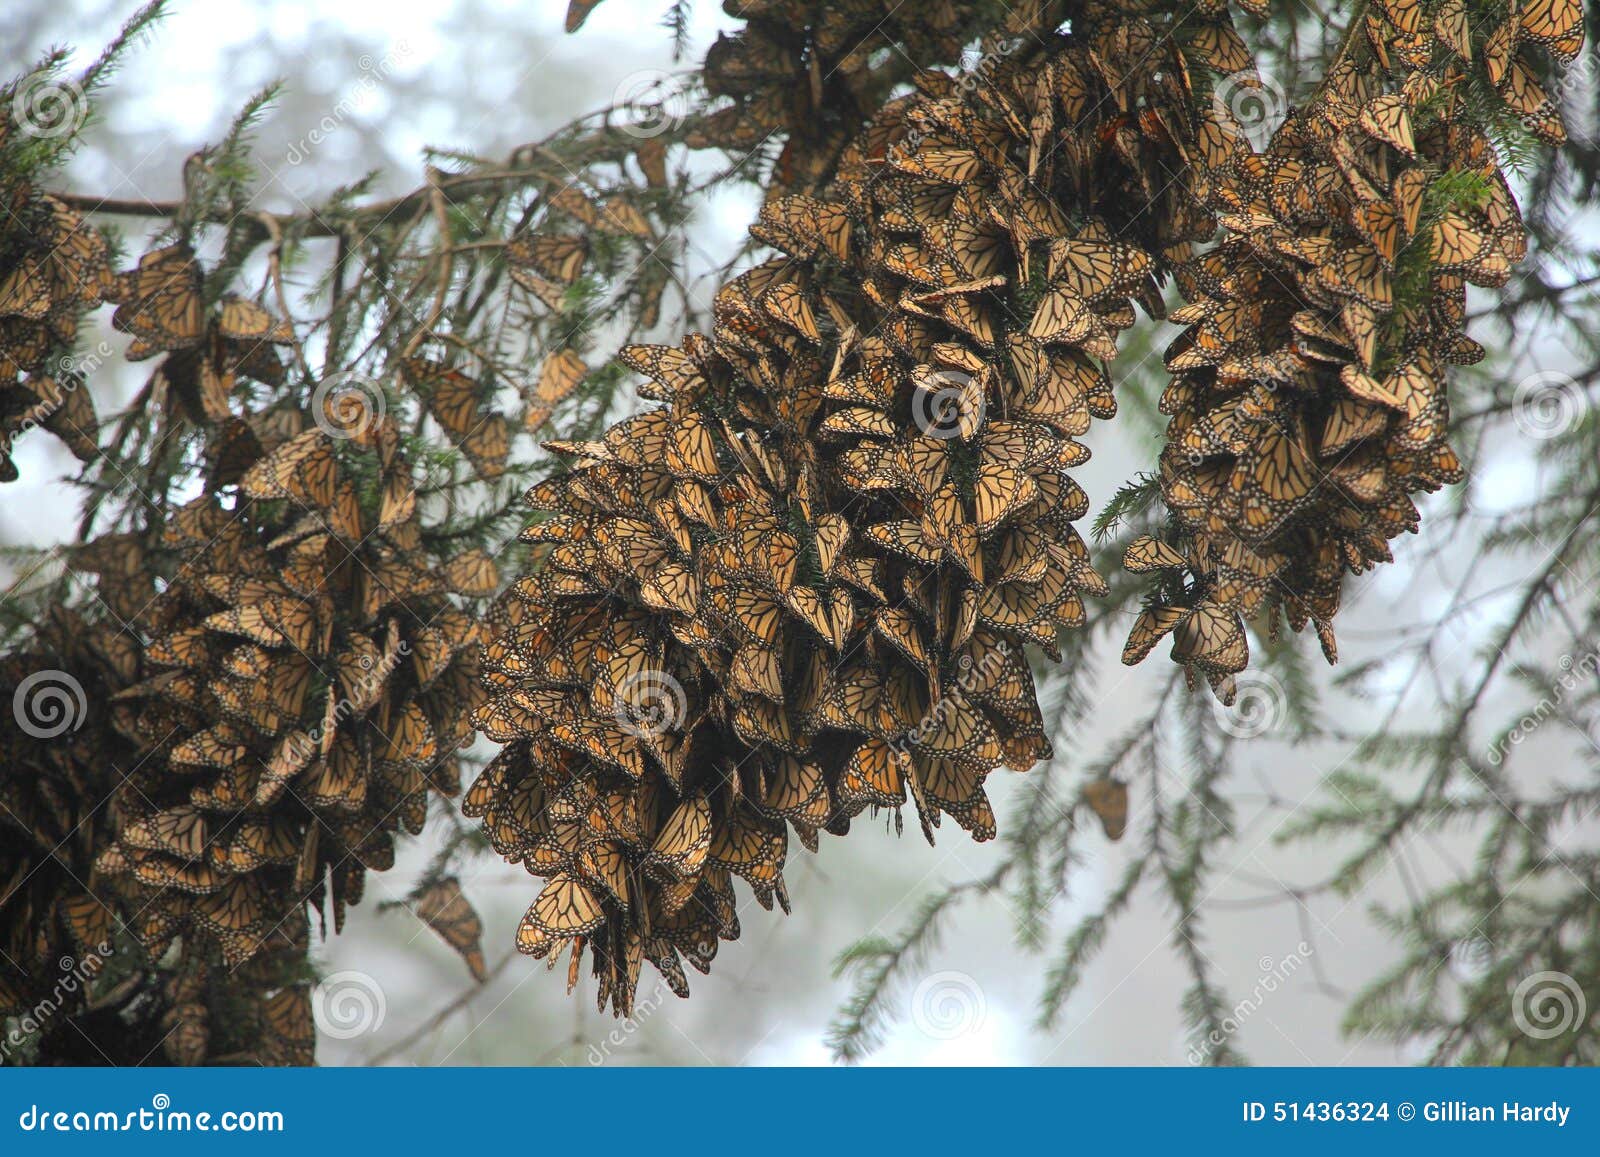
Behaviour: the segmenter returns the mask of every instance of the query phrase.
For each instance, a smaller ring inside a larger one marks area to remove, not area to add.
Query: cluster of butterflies
[[[36,426],[53,433],[80,460],[90,460],[98,449],[98,418],[90,395],[69,359],[76,340],[81,316],[112,296],[116,288],[105,239],[70,207],[24,180],[0,181],[0,403],[0,482],[14,481],[19,475],[10,453],[15,438]],[[11,131],[9,117],[0,114],[0,151]]]
[[[482,696],[477,663],[484,630],[459,604],[496,595],[500,576],[486,551],[469,551],[443,563],[424,545],[418,473],[407,460],[397,419],[363,392],[318,391],[311,414],[284,400],[255,411],[245,381],[284,387],[292,329],[259,304],[229,295],[211,301],[200,263],[186,243],[155,249],[112,283],[113,326],[133,336],[131,358],[161,356],[147,390],[161,440],[193,435],[201,447],[203,494],[164,513],[152,529],[113,532],[68,550],[69,566],[92,581],[120,630],[106,629],[127,669],[84,707],[128,755],[104,816],[112,821],[76,873],[124,901],[119,914],[153,961],[177,959],[157,1001],[170,1024],[163,1043],[172,1060],[197,1063],[213,1048],[204,1011],[217,999],[252,1011],[258,1059],[305,1064],[314,1039],[305,984],[280,982],[285,973],[304,977],[312,911],[342,926],[346,907],[362,896],[365,872],[390,866],[396,832],[421,830],[430,792],[459,792],[457,750],[471,735],[467,720]],[[399,373],[484,478],[504,470],[505,438],[478,432],[493,421],[470,378],[425,358],[411,358]],[[440,933],[454,944],[463,898],[426,904]],[[17,928],[50,926],[35,911]]]
[[[420,831],[430,789],[453,794],[460,785],[455,750],[468,736],[463,723],[477,700],[478,625],[448,595],[488,596],[499,582],[492,561],[480,551],[438,568],[424,566],[414,478],[392,419],[384,418],[354,440],[360,453],[341,464],[334,439],[318,424],[259,444],[259,457],[239,476],[231,509],[212,491],[169,513],[161,543],[182,561],[170,582],[143,608],[138,622],[152,639],[143,656],[150,675],[115,698],[137,708],[131,731],[145,754],[118,799],[122,817],[116,842],[97,861],[100,873],[129,878],[148,894],[136,930],[155,958],[176,939],[215,944],[229,967],[249,959],[275,936],[299,937],[305,909],[331,910],[336,928],[362,892],[364,871],[391,865],[395,830]],[[126,536],[91,543],[76,563],[105,577],[118,550],[138,550],[137,539]]]
[[[116,890],[91,872],[94,852],[112,837],[113,816],[106,804],[117,782],[133,765],[136,755],[105,713],[90,711],[91,703],[104,703],[137,678],[140,658],[136,641],[113,626],[87,623],[79,613],[55,607],[24,645],[0,660],[0,690],[6,709],[0,712],[0,1017],[25,1014],[49,996],[61,978],[62,960],[85,960],[115,939]]]
[[[1462,0],[1379,0],[1311,106],[1293,112],[1263,152],[1247,147],[1198,77],[1247,76],[1252,61],[1221,0],[1176,15],[1152,0],[1020,10],[959,76],[928,71],[870,118],[882,48],[894,44],[919,64],[960,54],[960,7],[763,0],[706,61],[709,90],[733,103],[702,130],[733,148],[785,132],[792,146],[752,235],[779,255],[732,280],[715,297],[712,335],[623,351],[659,408],[619,422],[595,440],[549,442],[567,466],[529,492],[535,565],[479,622],[460,608],[500,590],[495,563],[480,550],[443,563],[425,542],[416,479],[395,419],[335,391],[318,414],[253,397],[285,393],[293,329],[255,301],[210,293],[196,254],[181,240],[112,275],[99,237],[63,205],[24,187],[1,191],[27,229],[0,234],[0,416],[28,415],[92,455],[96,422],[86,391],[42,371],[90,305],[108,300],[136,358],[160,356],[149,385],[162,453],[180,436],[203,446],[203,492],[149,530],[104,535],[69,552],[126,631],[53,617],[38,644],[96,692],[82,741],[10,744],[0,754],[0,801],[27,833],[0,843],[0,941],[9,960],[39,963],[128,923],[156,961],[182,942],[158,996],[170,1058],[195,1063],[218,1049],[208,1009],[243,992],[260,1059],[303,1063],[313,1043],[308,989],[283,977],[306,955],[312,912],[338,926],[402,831],[420,830],[431,794],[458,791],[457,750],[475,727],[505,745],[464,798],[498,852],[545,881],[517,930],[518,947],[579,979],[586,951],[602,1005],[628,1014],[645,960],[681,995],[739,929],[738,876],[763,907],[789,906],[782,875],[791,830],[809,849],[869,811],[913,809],[929,839],[946,814],[978,840],[996,834],[985,777],[1051,754],[1024,650],[1055,648],[1105,586],[1074,527],[1089,501],[1070,474],[1090,453],[1079,439],[1117,407],[1105,366],[1140,307],[1159,317],[1165,276],[1182,291],[1160,475],[1172,533],[1134,542],[1124,565],[1162,576],[1123,654],[1135,663],[1171,634],[1173,656],[1226,697],[1248,659],[1245,620],[1314,624],[1330,659],[1343,578],[1389,558],[1388,540],[1419,522],[1412,495],[1460,479],[1447,434],[1446,367],[1483,356],[1464,332],[1466,285],[1499,286],[1526,248],[1516,204],[1465,101],[1486,86],[1546,141],[1563,133],[1532,50],[1568,62],[1583,43],[1576,3],[1540,0],[1476,21]],[[555,226],[522,232],[504,250],[509,277],[554,312],[565,310],[602,234],[650,236],[637,208],[568,189],[547,199]],[[480,381],[448,363],[409,356],[397,376],[484,480],[504,474],[510,431]],[[482,975],[481,926],[455,881],[435,881],[413,908]],[[527,428],[541,428],[589,374],[576,351],[555,349],[526,400]],[[1113,839],[1127,824],[1126,786],[1105,780],[1086,798]],[[645,141],[636,157],[652,188],[666,185],[664,146]],[[0,1003],[21,1007],[33,972],[0,972]],[[7,661],[0,688],[8,696],[32,668]]]
[[[402,454],[400,431],[369,383],[312,397],[319,415],[286,403],[294,329],[256,301],[215,292],[196,252],[182,239],[149,251],[126,273],[111,272],[101,236],[59,202],[23,191],[13,197],[11,220],[28,228],[6,237],[0,336],[8,382],[22,377],[23,418],[49,425],[65,416],[87,459],[97,451],[89,391],[74,378],[47,418],[37,399],[40,359],[70,345],[80,312],[103,300],[116,304],[111,325],[132,338],[129,360],[158,359],[140,401],[154,413],[154,454],[198,451],[203,495],[148,528],[107,535],[68,550],[72,569],[90,578],[141,670],[86,705],[95,718],[110,717],[136,771],[101,815],[117,818],[93,843],[102,854],[72,871],[127,901],[123,915],[155,961],[180,941],[179,969],[211,977],[165,995],[137,994],[141,1009],[166,1002],[168,1056],[189,1064],[210,1048],[199,990],[256,1011],[263,1030],[252,1051],[261,1058],[309,1059],[312,1036],[304,987],[273,982],[287,970],[304,975],[308,905],[339,923],[362,892],[364,870],[389,865],[395,831],[421,828],[429,792],[460,789],[455,756],[480,693],[475,663],[482,629],[452,601],[486,599],[499,591],[497,568],[481,550],[441,563],[424,548],[413,471]],[[395,386],[413,394],[482,479],[504,473],[510,435],[479,382],[445,364],[414,356],[400,365]],[[552,306],[582,271],[586,239],[524,231],[509,248],[510,274]],[[623,196],[593,201],[573,187],[549,197],[551,210],[588,227],[644,237],[650,224]],[[419,897],[415,910],[482,975],[470,908],[460,893]],[[528,401],[529,426],[542,424],[588,372],[573,353],[552,356]],[[6,905],[6,934],[53,948],[64,926],[22,891]],[[653,184],[665,184],[664,153],[641,163]]]
[[[1116,408],[1103,363],[1135,316],[1130,299],[1159,303],[1153,260],[1100,219],[1068,220],[1077,179],[1132,180],[1145,144],[1104,133],[1063,163],[1057,141],[1090,109],[1117,108],[1108,79],[1141,42],[1108,28],[1104,55],[1075,40],[1043,59],[1023,49],[971,86],[928,72],[845,149],[826,194],[780,196],[764,206],[752,235],[781,254],[727,283],[714,300],[712,336],[623,351],[662,407],[620,422],[595,441],[548,443],[569,465],[528,494],[545,516],[523,532],[539,563],[495,610],[483,662],[490,697],[473,722],[504,747],[464,799],[497,851],[546,881],[518,928],[518,947],[579,979],[586,950],[602,1006],[627,1014],[645,960],[685,994],[684,960],[702,972],[739,928],[738,876],[764,907],[787,903],[781,874],[791,830],[813,850],[822,831],[843,835],[863,811],[913,806],[929,839],[945,814],[980,840],[996,833],[983,781],[998,765],[1023,770],[1051,754],[1024,651],[1032,643],[1055,655],[1058,631],[1084,622],[1083,596],[1106,591],[1073,525],[1089,503],[1068,472],[1089,457],[1078,437]],[[1170,91],[1167,132],[1194,148],[1193,100]],[[1197,214],[1164,234],[1170,244],[1197,239],[1210,224]]]
[[[685,139],[691,148],[722,148],[745,155],[773,138],[785,142],[776,167],[778,184],[789,192],[815,192],[825,185],[841,153],[877,107],[888,75],[911,65],[919,69],[956,63],[968,38],[964,30],[971,17],[953,0],[906,5],[890,0],[725,0],[724,11],[745,23],[735,33],[720,35],[705,57],[703,75],[709,95],[727,101],[691,128]]]
[[[1389,540],[1420,525],[1412,495],[1462,480],[1463,467],[1448,443],[1447,367],[1481,360],[1484,349],[1465,335],[1466,285],[1502,286],[1527,248],[1520,213],[1487,138],[1462,111],[1474,82],[1488,82],[1533,132],[1552,144],[1563,139],[1558,115],[1533,82],[1526,49],[1538,45],[1567,62],[1582,43],[1580,5],[1556,0],[1517,6],[1500,21],[1471,22],[1461,0],[1424,8],[1396,0],[1367,10],[1363,51],[1346,54],[1327,77],[1317,101],[1291,115],[1260,154],[1238,143],[1209,166],[1204,193],[1226,232],[1219,246],[1176,269],[1187,304],[1171,318],[1187,327],[1165,353],[1173,377],[1160,405],[1171,417],[1160,469],[1161,489],[1178,531],[1173,544],[1146,537],[1131,545],[1124,563],[1132,570],[1163,573],[1160,595],[1140,614],[1127,643],[1124,661],[1137,662],[1171,632],[1174,659],[1206,678],[1225,700],[1249,656],[1243,621],[1264,617],[1267,629],[1315,627],[1328,661],[1337,659],[1332,627],[1345,577],[1391,559]]]
[[[118,787],[142,759],[141,745],[132,739],[138,708],[117,695],[140,681],[144,660],[135,635],[107,621],[92,621],[76,611],[53,607],[25,643],[0,661],[0,690],[9,709],[0,714],[0,1017],[17,1016],[30,1032],[39,1007],[54,1008],[35,1044],[43,1061],[72,1055],[90,1063],[149,1063],[157,1047],[174,1063],[199,1064],[220,1052],[248,1053],[269,1064],[310,1064],[314,1034],[307,985],[283,980],[304,977],[304,964],[258,957],[234,973],[209,968],[204,954],[186,953],[173,964],[134,959],[127,926],[145,900],[129,881],[98,871],[95,857],[116,838],[120,814]],[[286,1015],[296,1001],[303,1002],[303,1018]],[[212,1023],[225,1024],[213,1041]]]

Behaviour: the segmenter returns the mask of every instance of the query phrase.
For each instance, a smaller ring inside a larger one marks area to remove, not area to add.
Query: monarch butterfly
[[[1391,267],[1399,254],[1403,241],[1400,219],[1394,207],[1387,201],[1373,201],[1360,204],[1352,210],[1352,224],[1376,250],[1385,263]]]
[[[1485,39],[1483,47],[1484,64],[1491,83],[1498,88],[1508,75],[1515,57],[1518,37],[1520,32],[1520,20],[1510,19],[1494,28]]]
[[[1228,23],[1217,21],[1200,24],[1188,39],[1184,47],[1185,53],[1191,55],[1202,65],[1222,74],[1232,74],[1246,71],[1254,73],[1254,63],[1252,55],[1237,31]]]
[[[939,142],[937,138],[930,138],[912,147],[897,148],[890,155],[890,163],[899,171],[953,185],[966,184],[982,172],[983,162],[975,152],[957,145]]]
[[[557,284],[527,269],[515,267],[510,267],[507,272],[514,283],[544,304],[546,308],[556,313],[562,313],[567,305],[565,291]]]
[[[697,877],[705,863],[711,840],[712,819],[710,805],[704,798],[692,798],[683,801],[674,809],[654,841],[644,862],[647,869],[681,881]]]
[[[820,769],[814,763],[789,755],[779,755],[767,765],[763,806],[777,817],[793,820],[812,827],[824,826],[829,818],[830,806],[827,786]]]
[[[156,814],[128,825],[121,837],[126,846],[141,851],[163,853],[184,861],[199,861],[205,854],[208,846],[206,820],[203,814],[192,808],[183,807]]]
[[[771,826],[748,808],[736,807],[732,814],[714,830],[707,855],[707,863],[711,868],[725,870],[765,889],[779,880],[787,846],[785,831],[781,826]]]
[[[285,865],[294,863],[299,856],[300,846],[295,825],[285,816],[249,816],[243,817],[225,840],[212,844],[210,850],[214,861],[221,867],[235,874],[247,873],[265,865]]]
[[[1533,68],[1520,57],[1513,60],[1503,80],[1497,83],[1497,91],[1510,108],[1519,114],[1525,127],[1546,144],[1558,147],[1566,142],[1567,135],[1559,108],[1535,78],[1536,74]]]
[[[706,480],[716,480],[721,474],[716,445],[709,424],[696,414],[688,413],[672,424],[666,450],[665,465],[676,475],[694,477]]]
[[[441,574],[445,585],[458,593],[470,596],[485,596],[494,594],[499,588],[498,570],[492,557],[479,547],[456,556],[444,565]]]
[[[115,292],[118,280],[108,265],[109,251],[105,238],[80,215],[56,197],[45,195],[39,199],[49,211],[49,217],[40,230],[48,244],[47,260],[58,297],[73,297],[85,305],[97,304]]]
[[[312,429],[295,436],[246,471],[240,482],[241,489],[251,497],[267,499],[291,498],[313,507],[324,508],[332,503],[337,479],[337,466],[330,441],[320,429]]]
[[[1388,473],[1385,461],[1371,447],[1347,456],[1329,469],[1329,478],[1358,501],[1371,504],[1380,500],[1387,491]]]
[[[281,344],[292,343],[295,339],[293,329],[287,321],[275,317],[261,306],[229,293],[221,299],[217,319],[217,330],[221,337],[233,341],[267,342]]]
[[[1386,430],[1388,422],[1381,408],[1353,398],[1343,398],[1336,402],[1325,419],[1318,449],[1319,456],[1324,458],[1337,455],[1356,442],[1382,433]]]
[[[482,927],[480,919],[461,889],[459,881],[454,877],[444,877],[427,886],[414,898],[411,908],[413,914],[436,933],[462,957],[474,979],[481,983],[487,979],[488,973],[481,946]]]
[[[1173,661],[1191,665],[1210,675],[1225,676],[1243,669],[1248,663],[1248,645],[1242,624],[1236,611],[1203,601],[1188,612],[1174,630]]]
[[[787,325],[813,344],[819,344],[822,339],[812,307],[800,287],[792,284],[776,285],[762,296],[761,305],[768,316]]]
[[[1143,660],[1165,635],[1171,632],[1185,616],[1185,609],[1177,606],[1155,606],[1141,611],[1131,631],[1123,652],[1122,661],[1128,665],[1135,665]]]
[[[588,373],[588,368],[571,349],[564,349],[546,359],[528,409],[524,416],[524,427],[531,431],[543,426],[556,407],[574,391]]]
[[[641,396],[656,400],[673,401],[679,399],[689,400],[702,394],[708,387],[699,367],[691,358],[674,347],[654,345],[629,345],[619,351],[619,359],[638,372],[649,378],[652,384],[640,389]]]
[[[131,857],[132,871],[138,882],[155,889],[172,889],[192,895],[204,895],[213,893],[225,886],[226,880],[211,864],[202,861],[184,862],[152,853],[134,850]]]
[[[314,1056],[315,1033],[309,985],[294,985],[280,988],[260,1000],[260,1016],[262,1027],[262,1056],[269,1063],[292,1065],[308,1065]]]
[[[926,797],[934,804],[950,815],[978,841],[992,839],[996,832],[995,818],[983,789],[983,774],[955,761],[918,756],[913,761],[917,778]]]
[[[1568,62],[1576,57],[1584,42],[1583,9],[1578,0],[1531,0],[1527,4],[1520,6],[1516,14],[1520,36],[1546,47],[1559,61]]]
[[[521,235],[508,241],[505,248],[506,258],[514,266],[532,267],[540,273],[558,282],[569,284],[576,280],[587,257],[588,247],[585,238],[559,235]]]
[[[1354,299],[1381,312],[1387,312],[1393,305],[1391,276],[1384,268],[1382,259],[1375,248],[1367,244],[1359,244],[1342,250],[1330,261],[1317,271],[1320,282],[1334,292]]]
[[[302,773],[294,771],[292,762],[280,765],[281,773],[293,777],[297,792],[314,808],[321,810],[356,812],[366,805],[368,778],[355,739],[345,731],[339,731],[334,737],[331,749],[321,752],[321,758],[310,762]],[[269,779],[263,778],[263,790],[269,790]]]
[[[509,447],[509,431],[505,420],[500,414],[487,414],[478,418],[472,427],[460,440],[460,447],[480,477],[486,480],[492,480],[504,473]]]
[[[1129,799],[1127,783],[1114,778],[1105,778],[1087,782],[1082,789],[1083,799],[1099,820],[1106,838],[1114,842],[1120,839],[1126,831]]]
[[[426,403],[429,411],[451,436],[458,439],[471,430],[478,412],[478,384],[461,371],[426,358],[416,357],[406,360],[403,369],[408,379],[426,388]]]
[[[985,460],[980,466],[974,489],[974,510],[978,533],[985,537],[989,536],[1001,523],[1034,500],[1038,493],[1037,485],[1029,474],[1004,463]]]
[[[1413,155],[1416,150],[1411,118],[1405,99],[1398,95],[1384,95],[1373,98],[1361,109],[1360,124],[1363,130],[1375,138],[1391,145],[1406,155]]]
[[[897,807],[906,801],[905,773],[909,771],[909,756],[879,739],[871,738],[859,745],[851,755],[841,774],[838,787],[839,801],[847,808],[858,811],[868,806]]]
[[[163,350],[184,350],[199,344],[205,333],[204,303],[201,291],[201,272],[191,249],[183,242],[145,253],[135,269],[122,275],[112,300],[119,302],[112,319],[113,327],[136,338],[126,355],[131,360],[140,360]]]
[[[1041,344],[1082,344],[1089,336],[1094,325],[1093,315],[1085,300],[1070,288],[1062,286],[1054,289],[1041,299],[1027,329],[1027,335]]]
[[[40,258],[31,255],[21,259],[0,282],[0,317],[8,316],[37,319],[47,316],[52,307],[51,293],[45,278]]]
[[[1170,546],[1150,536],[1141,536],[1129,544],[1124,554],[1124,567],[1132,573],[1141,573],[1183,567],[1187,564],[1185,558]]]

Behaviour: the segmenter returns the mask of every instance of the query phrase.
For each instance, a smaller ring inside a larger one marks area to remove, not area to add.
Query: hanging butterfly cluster
[[[715,297],[713,337],[624,351],[663,407],[616,424],[599,441],[551,443],[571,468],[530,491],[531,504],[550,515],[525,530],[541,562],[498,609],[484,663],[490,698],[474,722],[505,747],[465,797],[498,851],[547,881],[519,927],[518,947],[553,964],[570,947],[569,982],[589,949],[601,1004],[626,1014],[645,959],[685,994],[683,959],[705,972],[721,940],[738,936],[737,875],[764,906],[785,901],[781,874],[790,828],[813,850],[821,830],[843,835],[860,812],[913,803],[929,838],[945,813],[980,840],[996,831],[983,781],[997,765],[1023,770],[1050,753],[1024,652],[1029,643],[1056,654],[1056,632],[1084,621],[1082,595],[1105,591],[1073,526],[1088,500],[1067,472],[1089,456],[1077,438],[1116,406],[1102,363],[1135,317],[1130,295],[1160,309],[1148,247],[1185,246],[1214,227],[1204,214],[1113,212],[1130,242],[1100,218],[1065,213],[1089,191],[1117,203],[1131,190],[1161,190],[1203,131],[1180,77],[1182,47],[1138,33],[1138,18],[1115,15],[1004,62],[976,86],[928,73],[847,149],[827,197],[787,196],[768,202],[752,234],[782,255],[729,282]]]
[[[790,192],[813,191],[826,182],[840,154],[882,102],[888,88],[883,74],[957,62],[967,38],[962,31],[969,18],[953,0],[908,5],[889,0],[724,0],[724,11],[746,24],[734,33],[721,35],[704,58],[703,75],[709,95],[730,102],[710,113],[685,139],[692,148],[718,147],[745,153],[776,136],[786,140],[778,164],[779,184]]]
[[[1475,23],[1460,0],[1448,0],[1425,13],[1421,4],[1396,0],[1370,6],[1358,39],[1329,74],[1315,103],[1290,115],[1261,154],[1242,145],[1213,163],[1208,195],[1227,233],[1217,248],[1179,270],[1187,305],[1172,318],[1187,327],[1165,354],[1173,379],[1160,404],[1171,417],[1160,467],[1162,493],[1180,534],[1174,545],[1146,538],[1131,545],[1125,564],[1134,571],[1169,570],[1162,596],[1141,613],[1123,658],[1136,663],[1171,631],[1174,659],[1207,678],[1225,699],[1249,656],[1243,621],[1263,616],[1273,632],[1281,615],[1295,631],[1313,623],[1329,663],[1337,657],[1332,629],[1345,578],[1391,559],[1388,540],[1420,524],[1411,496],[1462,480],[1462,465],[1448,443],[1447,366],[1478,361],[1485,351],[1465,334],[1467,285],[1500,287],[1527,248],[1518,208],[1477,117],[1461,115],[1473,96],[1489,88],[1542,140],[1557,145],[1564,137],[1555,108],[1534,82],[1530,48],[1540,47],[1567,63],[1582,45],[1581,7],[1574,1],[1550,0]]]
[[[420,831],[430,788],[450,795],[459,789],[455,749],[471,735],[464,722],[476,700],[479,626],[449,600],[449,592],[488,595],[498,584],[493,564],[479,551],[437,571],[423,566],[414,472],[400,452],[398,430],[388,417],[368,423],[344,443],[320,424],[282,437],[260,422],[256,458],[240,475],[231,510],[213,491],[172,512],[162,542],[182,558],[183,566],[140,618],[153,639],[144,656],[154,675],[119,696],[139,709],[133,728],[148,750],[119,799],[125,818],[116,844],[101,857],[101,871],[128,876],[145,891],[138,932],[154,957],[177,939],[218,945],[224,963],[237,967],[269,942],[303,943],[305,907],[332,911],[336,928],[362,892],[364,871],[390,867],[396,830]]]
[[[91,396],[72,358],[81,316],[110,295],[114,285],[107,246],[101,235],[63,202],[38,190],[27,180],[0,180],[0,482],[14,481],[19,475],[10,454],[15,439],[28,429],[41,426],[57,436],[79,460],[92,460],[97,450],[98,419]],[[12,128],[9,109],[0,114],[0,156],[5,151]]]
[[[139,649],[131,636],[108,625],[89,625],[75,611],[54,609],[25,644],[0,661],[0,910],[0,1018],[28,1013],[66,981],[68,1013],[84,1004],[88,983],[108,961],[107,947],[116,941],[117,892],[92,871],[94,855],[109,840],[115,817],[107,802],[114,788],[134,766],[137,754],[112,723],[112,714],[125,715],[128,709],[98,710],[139,676]],[[86,962],[87,976],[76,966]]]

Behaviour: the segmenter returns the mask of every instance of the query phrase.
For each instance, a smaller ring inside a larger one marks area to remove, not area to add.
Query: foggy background
[[[606,105],[632,72],[674,68],[660,0],[605,0],[578,36],[563,35],[564,0],[343,0],[335,6],[307,0],[188,0],[133,53],[100,102],[102,115],[63,177],[68,189],[114,197],[174,198],[184,157],[220,137],[243,100],[274,77],[288,86],[258,134],[261,207],[289,212],[374,168],[383,172],[375,192],[394,195],[419,184],[425,144],[500,157],[584,111]],[[983,875],[995,856],[948,823],[931,849],[909,821],[903,839],[865,815],[845,840],[825,836],[816,857],[792,842],[787,874],[795,915],[742,909],[743,938],[721,946],[711,977],[690,973],[691,1000],[672,998],[647,966],[632,1025],[595,1013],[588,969],[574,997],[541,963],[517,957],[412,1044],[407,1039],[472,986],[460,959],[403,909],[379,913],[380,902],[402,898],[429,850],[410,842],[393,872],[368,874],[367,898],[317,954],[325,973],[360,969],[381,987],[385,1011],[377,1030],[349,1038],[323,1033],[318,1058],[329,1064],[826,1064],[825,1029],[849,982],[832,976],[833,957],[863,935],[896,930],[935,883]],[[1272,840],[1290,805],[1309,797],[1349,750],[1332,741],[1295,749],[1271,734],[1242,746],[1228,783],[1239,821],[1208,907],[1206,953],[1233,1003],[1257,995],[1230,1043],[1258,1064],[1379,1064],[1415,1061],[1384,1044],[1341,1036],[1342,996],[1375,974],[1391,950],[1367,917],[1369,903],[1399,895],[1385,879],[1349,901],[1323,897],[1305,908],[1249,902],[1326,873],[1341,852],[1279,849]],[[872,1064],[1186,1064],[1190,1046],[1177,1004],[1188,981],[1172,945],[1174,912],[1146,898],[1119,922],[1057,1028],[1032,1027],[1046,959],[1014,947],[1014,920],[998,892],[965,902],[941,948],[898,994],[901,1014]],[[1449,575],[1418,565],[1419,541],[1396,542],[1397,564],[1353,582],[1339,634],[1348,661],[1384,644],[1395,624],[1424,621],[1440,611]],[[50,44],[74,44],[78,69],[108,41],[134,4],[71,0],[7,0],[0,15],[8,76],[22,72]],[[55,438],[30,436],[15,451],[23,479],[0,491],[0,542],[50,544],[76,520],[78,494],[61,480],[75,465]],[[1053,735],[1059,759],[1088,761],[1135,716],[1134,708],[1168,672],[1161,655],[1130,671],[1117,660],[1127,622],[1107,624],[1091,694],[1100,702],[1087,731]],[[520,868],[485,856],[473,861],[461,884],[485,921],[484,946],[491,968],[510,952],[516,923],[539,885]],[[1098,505],[1155,454],[1151,431],[1126,421],[1090,434],[1096,459],[1077,475]],[[1058,945],[1067,918],[1095,908],[1133,850],[1090,832],[1078,844],[1085,857],[1045,944]],[[746,189],[702,202],[690,229],[702,253],[727,256],[755,212],[756,194]],[[1447,839],[1422,837],[1401,850],[1419,880],[1440,880],[1458,863]],[[101,415],[116,411],[149,369],[113,362],[92,383]],[[707,0],[695,5],[690,64],[733,22]],[[1000,771],[988,781],[1003,832],[1014,815],[1015,774]],[[1463,649],[1497,610],[1489,599],[1459,622]],[[306,141],[343,100],[350,107],[324,140]],[[1503,464],[1507,485],[1531,485],[1525,460]],[[1355,705],[1338,725],[1357,733],[1373,718]],[[1130,832],[1148,803],[1136,786]],[[100,314],[101,337],[123,347]],[[1549,351],[1524,351],[1532,370]],[[1120,392],[1131,367],[1113,366]]]

